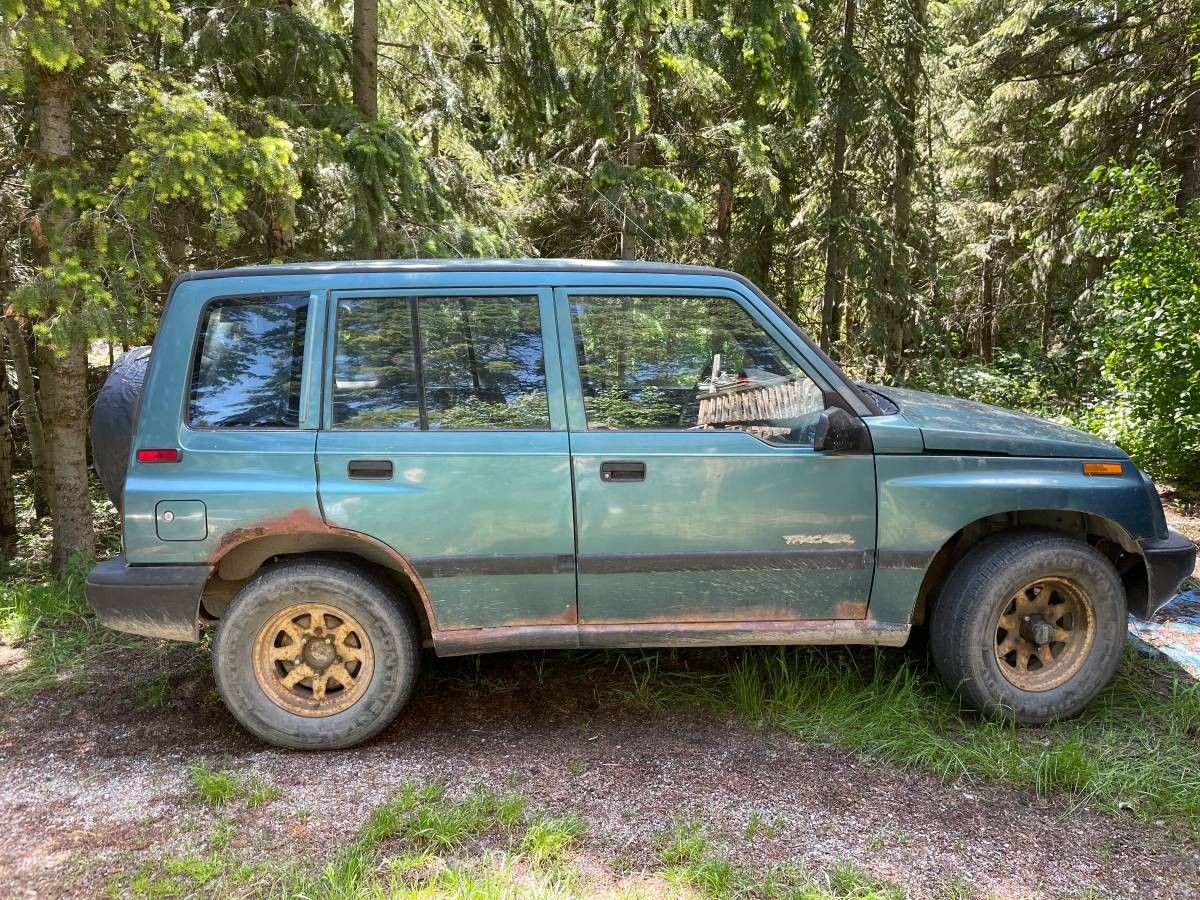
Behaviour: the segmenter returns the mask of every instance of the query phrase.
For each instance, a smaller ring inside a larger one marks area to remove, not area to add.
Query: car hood
[[[1032,457],[1080,457],[1126,459],[1128,455],[1115,445],[1079,430],[1024,414],[972,401],[908,389],[871,385],[867,389],[892,401],[907,420],[920,429],[926,451],[982,453]]]

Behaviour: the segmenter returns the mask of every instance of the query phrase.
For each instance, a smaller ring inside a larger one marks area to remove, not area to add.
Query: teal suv
[[[117,366],[98,407],[97,460],[117,460],[103,473],[123,516],[123,554],[92,569],[86,593],[100,620],[115,630],[195,642],[210,625],[216,684],[233,716],[260,739],[288,747],[346,747],[386,727],[412,692],[424,646],[442,656],[525,649],[857,644],[899,647],[923,626],[939,673],[981,713],[1033,724],[1077,713],[1097,695],[1118,667],[1129,613],[1145,619],[1170,598],[1194,565],[1194,545],[1167,527],[1155,488],[1120,449],[1079,431],[997,408],[920,392],[852,383],[756,286],[727,270],[652,264],[561,261],[402,261],[272,266],[189,273],[174,283],[146,369]]]

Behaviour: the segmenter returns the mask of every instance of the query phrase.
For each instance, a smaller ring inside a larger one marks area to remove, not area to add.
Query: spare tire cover
[[[151,346],[131,348],[115,362],[96,399],[91,418],[91,434],[94,466],[109,498],[117,508],[121,509],[121,500],[139,401],[151,353]]]

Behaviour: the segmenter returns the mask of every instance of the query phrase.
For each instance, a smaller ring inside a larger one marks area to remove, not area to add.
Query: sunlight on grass
[[[1114,681],[1083,715],[1074,720],[1036,728],[1022,728],[985,721],[963,709],[936,679],[899,654],[775,648],[720,654],[727,665],[703,671],[667,671],[660,668],[661,656],[626,654],[625,668],[634,675],[628,696],[648,705],[698,704],[720,713],[734,713],[748,722],[778,727],[809,740],[831,742],[899,764],[921,766],[947,778],[989,778],[1035,789],[1041,795],[1059,794],[1112,811],[1131,811],[1144,817],[1171,817],[1194,827],[1200,824],[1200,686],[1130,653]]]
[[[0,643],[16,648],[12,655],[17,663],[0,667],[0,697],[26,698],[43,690],[66,685],[77,688],[85,684],[88,663],[100,655],[117,648],[137,645],[138,639],[112,632],[99,626],[84,599],[83,586],[88,564],[76,562],[61,580],[50,579],[41,569],[12,567],[0,574]]]

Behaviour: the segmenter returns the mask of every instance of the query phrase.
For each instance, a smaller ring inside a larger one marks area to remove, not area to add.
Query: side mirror
[[[823,411],[816,422],[813,441],[813,449],[817,451],[830,452],[846,452],[863,448],[868,438],[866,427],[859,419],[840,407],[830,407]]]

